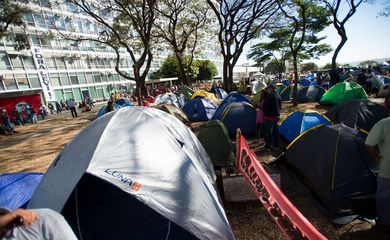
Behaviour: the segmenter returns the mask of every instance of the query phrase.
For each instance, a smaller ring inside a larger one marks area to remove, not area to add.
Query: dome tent
[[[216,88],[215,89],[215,95],[216,95],[218,99],[225,99],[228,95],[225,90],[219,87],[218,87]]]
[[[318,127],[308,131],[301,135],[292,143],[288,147],[286,153],[287,162],[294,170],[296,174],[326,208],[329,216],[334,217],[341,215],[351,215],[360,214],[368,216],[375,216],[375,209],[367,206],[375,206],[376,179],[375,174],[378,167],[377,163],[373,160],[365,149],[365,142],[366,134],[353,129],[341,124]]]
[[[206,121],[210,120],[215,113],[217,108],[217,105],[207,97],[197,97],[187,102],[183,108],[183,110],[187,116],[190,121]]]
[[[280,96],[282,101],[287,101],[291,99],[292,99],[293,95],[293,89],[294,85],[290,85],[280,92]],[[298,93],[302,88],[302,86],[298,84],[297,89]]]
[[[100,110],[98,112],[97,117],[100,117],[107,113],[107,105],[103,106],[102,106]],[[115,110],[116,110],[120,108],[121,108],[121,106],[115,103],[113,103],[113,106]]]
[[[250,104],[244,101],[240,102],[234,102],[228,105],[223,112],[221,117],[221,121],[226,127],[230,136],[235,136],[237,128],[240,128],[242,134],[246,136],[253,136],[256,131],[256,109]]]
[[[153,106],[156,108],[172,115],[173,116],[174,116],[182,122],[186,124],[187,123],[189,122],[187,115],[180,109],[173,105],[166,104],[162,104],[162,105]]]
[[[180,102],[178,96],[173,93],[164,93],[166,94],[161,94],[156,97],[155,100],[155,104],[157,105],[164,104],[168,104],[175,105],[177,107],[181,107]]]
[[[183,86],[180,90],[179,92],[183,94],[186,98],[190,99],[191,97],[194,93],[194,91],[190,88],[187,86]]]
[[[218,105],[220,103],[219,101],[214,94],[203,90],[198,90],[191,96],[191,100],[197,97],[206,97],[213,101],[214,103]]]
[[[306,102],[310,102],[319,101],[326,91],[325,89],[319,86],[315,85],[311,85],[303,88],[299,90],[298,95],[298,101],[302,103]]]
[[[114,103],[119,105],[122,106],[126,104],[128,104],[133,105],[130,100],[122,97],[117,99],[114,101]]]
[[[348,100],[357,99],[367,99],[367,95],[363,88],[358,84],[353,82],[343,82],[337,84],[333,86],[324,94],[320,100],[321,103],[326,104],[338,104],[344,102]]]
[[[177,119],[170,115],[152,108],[139,107],[121,109],[96,120],[75,137],[58,155],[51,165],[30,201],[29,208],[49,208],[62,213],[79,238],[90,239],[127,239],[130,235],[132,239],[234,239],[232,232],[214,186],[215,177],[211,163],[204,149],[191,131]]]
[[[279,127],[279,134],[285,139],[289,142],[291,142],[302,133],[314,127],[321,125],[329,125],[332,123],[328,119],[318,112],[311,110],[307,110],[303,111],[296,111],[290,114],[284,119],[280,122]]]
[[[303,86],[304,87],[310,86],[312,82],[307,78],[303,78],[299,80],[299,84]]]
[[[384,118],[388,117],[387,111],[385,107],[379,104],[372,102],[368,100],[350,100],[335,106],[328,110],[325,114],[332,122],[337,123],[342,123],[352,128],[357,128],[362,129],[368,132],[377,122]]]
[[[234,102],[240,102],[244,101],[250,104],[252,104],[252,101],[248,98],[247,97],[236,92],[232,92],[226,97],[218,107],[212,119],[219,119],[220,121],[223,112],[228,106],[230,104]]]

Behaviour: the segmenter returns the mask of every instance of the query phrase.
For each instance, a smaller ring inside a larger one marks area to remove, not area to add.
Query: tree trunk
[[[175,53],[176,57],[176,58],[178,62],[179,68],[179,72],[180,76],[179,76],[184,84],[188,85],[189,83],[189,82],[183,62],[182,54],[177,52]]]
[[[331,78],[331,83],[333,84],[337,84],[340,80],[340,79],[337,72],[337,67],[336,63],[337,57],[340,51],[345,44],[347,40],[347,39],[346,35],[340,32],[339,33],[340,37],[341,35],[341,41],[335,50],[333,56],[332,55],[331,72],[330,76]]]
[[[142,106],[142,93],[143,89],[146,89],[145,83],[145,79],[142,83],[142,77],[141,79],[139,68],[138,70],[137,66],[134,66],[133,68],[135,81],[136,83],[136,94],[139,106]]]
[[[298,106],[298,91],[297,91],[299,79],[298,71],[297,54],[295,53],[293,53],[293,61],[294,75],[294,79],[293,96],[293,106]]]
[[[229,93],[230,91],[230,85],[228,79],[228,63],[224,58],[223,65],[223,76],[222,76],[223,78],[224,90]]]
[[[228,78],[229,88],[229,92],[232,91],[233,81],[233,65],[229,63],[228,64]]]

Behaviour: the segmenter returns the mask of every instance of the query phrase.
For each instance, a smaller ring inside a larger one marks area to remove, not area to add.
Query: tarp
[[[174,116],[182,122],[184,123],[188,123],[189,121],[189,120],[186,114],[180,109],[173,105],[166,104],[162,104],[162,105],[153,106],[156,108],[170,114]]]
[[[215,176],[211,162],[204,149],[191,130],[173,116],[156,109],[136,106],[138,107],[123,108],[97,119],[70,141],[56,157],[30,200],[28,208],[49,208],[62,213],[79,239],[170,239],[235,239],[214,186]]]
[[[97,117],[100,117],[107,113],[107,105],[105,105],[101,107],[97,114]],[[114,109],[116,110],[120,108],[121,108],[121,106],[115,103],[113,103]]]
[[[252,101],[248,98],[247,97],[236,92],[232,92],[224,99],[218,107],[212,119],[217,119],[221,120],[221,117],[223,112],[229,104],[233,103],[234,102],[240,102],[244,101],[249,103],[252,104]]]
[[[235,165],[235,156],[233,146],[226,128],[219,120],[212,120],[206,124],[201,127],[199,132],[197,136],[199,140],[202,144],[209,156],[214,166],[224,167],[231,166]]]
[[[378,165],[371,157],[368,153],[365,147],[365,142],[366,134],[341,124],[318,127],[304,133],[289,145],[286,152],[287,163],[295,170],[296,174],[320,201],[328,211],[328,216],[335,217],[341,215],[345,216],[359,214],[366,216],[375,214],[375,204],[376,178],[374,172],[378,170]]]
[[[0,206],[5,207],[13,211],[19,208],[24,208],[27,204],[31,197],[34,191],[40,182],[43,176],[43,173],[23,172],[19,172],[17,173],[8,173],[0,174]]]
[[[224,89],[220,88],[215,88],[215,95],[216,95],[218,99],[223,99],[221,100],[225,99],[228,95]]]
[[[272,180],[248,145],[246,141],[242,135],[239,135],[237,141],[238,145],[237,166],[239,170],[243,175],[256,194],[260,201],[278,226],[280,228],[287,239],[301,239],[322,240],[326,239],[299,211],[289,200]]]
[[[382,119],[387,117],[388,115],[387,111],[385,107],[379,104],[372,102],[368,100],[350,100],[335,106],[328,110],[325,114],[332,122],[337,123],[342,123],[352,128],[362,129],[368,132],[376,123]]]
[[[244,136],[251,136],[255,135],[256,131],[256,110],[249,102],[244,101],[242,102],[234,102],[230,104],[226,108],[223,112],[221,117],[221,121],[227,128],[228,132],[231,136],[235,136],[236,130],[239,128]]]
[[[190,121],[206,121],[210,120],[215,113],[217,109],[218,106],[212,101],[209,98],[205,97],[196,97],[184,105],[183,110],[187,116]]]
[[[366,99],[368,98],[366,93],[362,87],[358,84],[353,82],[343,82],[335,85],[328,90],[322,97],[320,101],[321,103],[326,104],[338,104],[344,102],[348,100],[357,99]]]
[[[324,94],[325,94],[326,90],[320,86],[315,85],[311,85],[303,88],[299,90],[298,95],[298,101],[302,103],[306,102],[310,102],[319,101]]]
[[[296,111],[290,114],[284,119],[280,122],[279,127],[279,134],[285,139],[289,142],[291,142],[302,133],[314,127],[321,125],[330,125],[331,123],[327,118],[318,112],[313,110],[307,110],[303,111]]]
[[[218,105],[220,102],[213,93],[207,92],[203,90],[198,90],[191,96],[191,100],[197,97],[206,97],[213,101],[214,103]]]

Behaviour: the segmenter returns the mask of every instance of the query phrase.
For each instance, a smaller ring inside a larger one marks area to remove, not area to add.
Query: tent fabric
[[[300,78],[299,84],[303,86],[304,87],[310,86],[311,85],[311,81],[310,80],[306,78],[302,78],[301,80]]]
[[[155,105],[165,104],[169,104],[173,105],[177,107],[183,107],[180,104],[180,102],[178,96],[173,93],[166,93],[158,95],[155,99]]]
[[[291,85],[290,80],[286,79],[284,80],[282,80],[282,84],[286,86],[290,86]]]
[[[319,86],[315,85],[316,86],[311,85],[303,88],[298,92],[298,101],[302,103],[307,102],[312,102],[319,101],[326,91],[325,89]]]
[[[384,84],[389,84],[390,82],[390,76],[384,76],[384,79],[383,80]]]
[[[328,210],[328,214],[333,217],[339,214],[374,214],[375,208],[370,209],[368,206],[375,206],[376,178],[374,174],[378,170],[378,165],[370,156],[366,150],[364,145],[366,134],[341,124],[318,127],[306,132],[298,138],[288,147],[286,152],[287,162],[294,170],[296,174]]]
[[[254,104],[258,104],[260,102],[261,94],[261,92],[266,88],[262,88],[258,90],[258,91],[253,98],[253,102]]]
[[[372,102],[368,100],[350,100],[335,106],[328,110],[325,114],[332,122],[337,123],[342,123],[352,128],[362,129],[368,132],[376,123],[382,119],[387,117],[388,115],[387,111],[385,107],[379,104]]]
[[[235,158],[234,149],[227,130],[225,126],[218,120],[213,120],[202,126],[197,136],[199,140],[202,144],[209,156],[214,166],[224,167],[231,166],[235,166]]]
[[[314,127],[321,125],[329,125],[332,123],[328,119],[317,111],[309,110],[303,111],[296,111],[290,114],[284,119],[280,122],[279,127],[279,134],[285,139],[289,142],[291,142],[296,138],[302,133]]]
[[[100,117],[107,113],[107,105],[103,106],[102,106],[100,110],[98,112],[97,117]],[[113,103],[114,109],[116,110],[120,108],[121,108],[121,106],[115,103]]]
[[[191,100],[197,97],[206,97],[213,101],[214,103],[218,105],[220,102],[215,96],[213,93],[207,92],[203,90],[198,90],[191,96]]]
[[[225,99],[228,95],[224,89],[220,88],[215,88],[215,95],[216,95],[218,99]]]
[[[357,99],[366,99],[368,98],[366,93],[362,87],[358,84],[353,82],[343,82],[335,85],[328,90],[322,97],[320,101],[321,103],[326,104],[338,104],[344,102],[348,100]]]
[[[5,207],[13,211],[19,208],[24,208],[30,199],[34,191],[43,177],[43,173],[25,172],[18,172],[16,173],[8,173],[0,174],[0,206]]]
[[[130,108],[123,108],[97,119],[84,129],[70,142],[66,145],[53,162],[30,200],[28,208],[49,208],[63,213],[78,236],[87,239],[125,239],[131,236],[140,236],[139,239],[173,239],[181,234],[184,230],[199,239],[235,239],[232,232],[214,186],[215,176],[211,162],[206,152],[191,130],[173,116],[156,109],[137,106]],[[181,228],[181,232],[175,231],[175,224]],[[83,190],[90,190],[93,194],[84,193]],[[78,226],[71,220],[77,218]],[[164,220],[152,221],[159,218],[159,214]],[[159,229],[165,228],[163,236]],[[94,178],[85,180],[91,176]]]
[[[230,104],[226,108],[223,112],[221,117],[221,121],[226,127],[230,136],[235,136],[237,128],[239,128],[244,136],[253,136],[256,131],[256,109],[249,103],[245,101],[240,102],[234,102]]]
[[[276,89],[275,89],[278,93],[279,94],[287,87],[281,83],[278,83],[274,86],[276,86]]]
[[[263,89],[268,85],[264,82],[259,80],[260,81],[255,81],[251,82],[251,85],[254,85],[250,88],[252,89],[252,94],[256,94],[259,90]]]
[[[242,101],[252,104],[252,101],[248,98],[247,97],[236,92],[232,92],[224,99],[218,107],[212,119],[214,120],[219,119],[217,120],[221,120],[222,114],[224,110],[228,107],[228,105],[234,102],[242,102]]]
[[[190,88],[186,86],[185,86],[181,88],[179,92],[183,94],[186,98],[191,99],[191,97],[194,93],[194,91]]]
[[[182,110],[178,108],[173,105],[166,104],[162,104],[162,105],[153,106],[156,108],[170,114],[178,119],[185,124],[189,122],[189,120],[187,116]]]
[[[248,91],[248,87],[250,87],[248,84],[240,83],[238,87],[237,92],[240,93],[246,94]]]
[[[117,99],[113,102],[121,106],[127,104],[132,104],[131,101],[125,98],[119,98]]]
[[[190,121],[207,121],[211,119],[215,113],[217,109],[218,106],[212,101],[209,98],[205,97],[196,97],[188,102],[183,108],[184,113],[185,113]]]
[[[287,87],[280,93],[281,100],[283,101],[287,101],[291,99],[292,99],[293,95],[293,89],[294,85],[291,85]],[[297,86],[297,91],[299,92],[302,88],[302,86],[300,85]]]
[[[387,96],[388,93],[389,95],[390,91],[390,84],[385,84],[381,86],[377,95],[379,97],[383,98]]]

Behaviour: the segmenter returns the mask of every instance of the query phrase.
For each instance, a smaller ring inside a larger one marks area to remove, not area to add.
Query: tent
[[[279,127],[279,134],[285,139],[289,142],[291,142],[302,133],[314,127],[321,125],[329,125],[332,123],[328,119],[317,111],[309,110],[303,111],[296,111],[290,114],[284,119],[280,122]]]
[[[15,173],[8,173],[0,174],[0,206],[5,207],[13,211],[19,208],[25,208],[33,193],[43,177],[43,173],[23,172],[19,172]]]
[[[234,149],[228,133],[226,127],[218,120],[213,120],[202,126],[197,136],[199,140],[202,144],[209,156],[214,166],[224,167],[231,166],[235,165],[235,158]]]
[[[216,95],[218,99],[225,99],[228,95],[224,89],[220,88],[215,88],[215,95]]]
[[[179,92],[183,94],[186,98],[190,99],[191,97],[194,93],[194,91],[190,88],[186,86],[183,86],[180,90]]]
[[[261,77],[265,77],[266,75],[266,74],[259,72],[257,72],[253,74],[252,77],[257,78]]]
[[[326,104],[338,104],[344,102],[348,100],[357,99],[367,99],[367,95],[363,88],[358,84],[353,82],[343,82],[335,85],[330,88],[322,97],[320,101],[321,103]]]
[[[381,86],[377,95],[377,97],[379,97],[383,98],[387,96],[388,93],[389,95],[390,91],[390,84],[383,84],[385,85]]]
[[[206,121],[210,120],[216,111],[216,110],[218,106],[212,101],[209,98],[205,97],[196,97],[184,105],[183,110],[187,116],[190,121]]]
[[[214,103],[218,105],[220,103],[218,99],[217,99],[213,93],[207,92],[203,90],[198,90],[191,96],[191,100],[197,97],[206,97],[213,101]]]
[[[251,82],[251,84],[252,94],[256,94],[259,90],[263,89],[268,85],[265,82],[261,81],[255,81]]]
[[[326,90],[320,86],[314,85],[316,86],[310,85],[312,86],[307,86],[298,91],[298,101],[302,103],[306,102],[310,102],[319,101],[323,95],[324,93],[325,95]]]
[[[173,116],[174,116],[182,122],[185,123],[185,124],[189,122],[187,115],[180,109],[176,107],[173,105],[165,104],[161,104],[163,105],[159,105],[153,106],[156,108],[172,115]]]
[[[291,85],[287,87],[280,93],[281,100],[284,101],[288,101],[288,100],[292,99],[293,95],[293,89],[294,85]],[[302,88],[299,84],[297,87],[297,91],[299,92]]]
[[[103,105],[105,106],[102,106],[100,110],[98,112],[97,117],[100,117],[107,113],[107,105]],[[116,110],[120,108],[121,108],[121,106],[115,103],[113,103],[114,109]]]
[[[386,76],[384,76],[384,78],[383,81],[384,79],[384,84],[386,84],[390,83],[390,75]]]
[[[282,79],[282,84],[286,86],[290,86],[291,85],[290,80],[286,79],[284,79],[283,81]]]
[[[284,84],[280,83],[276,83],[275,85],[276,87],[276,91],[280,94],[286,87]]]
[[[232,92],[224,99],[218,107],[212,119],[219,119],[220,121],[223,112],[228,106],[230,104],[234,102],[240,102],[244,101],[249,103],[252,104],[252,101],[248,98],[247,97],[236,92]]]
[[[311,81],[310,80],[306,78],[303,78],[299,80],[299,84],[303,86],[303,87],[310,86],[311,85]]]
[[[240,102],[234,102],[228,105],[223,112],[221,117],[221,121],[226,127],[230,136],[235,136],[237,128],[240,128],[243,135],[248,136],[253,136],[256,132],[256,109],[249,103],[245,101]]]
[[[131,108],[122,108],[94,121],[63,148],[54,160],[31,198],[28,208],[48,208],[62,213],[79,239],[235,239],[215,189],[215,176],[211,162],[204,149],[191,130],[173,116],[156,109],[136,106]]]
[[[119,105],[121,106],[127,104],[132,104],[130,100],[125,98],[119,98],[115,100],[114,103]]]
[[[294,170],[296,174],[326,208],[330,217],[335,217],[339,214],[374,214],[375,206],[376,178],[374,174],[378,167],[376,162],[369,155],[365,148],[365,143],[366,134],[353,129],[341,124],[318,127],[306,132],[299,137],[288,147],[286,152],[287,162]]]
[[[362,129],[366,131],[370,131],[375,124],[382,119],[387,117],[388,115],[387,111],[385,107],[379,104],[372,102],[368,100],[350,100],[335,106],[328,110],[325,114],[332,122],[337,123],[342,123],[352,128],[357,128]]]
[[[164,104],[168,104],[175,105],[177,107],[181,107],[180,102],[178,96],[173,93],[164,93],[166,94],[161,94],[156,97],[155,100],[155,104],[157,105]]]
[[[240,82],[238,86],[237,91],[238,93],[247,94],[247,93],[249,94],[251,93],[248,93],[248,88],[249,88],[251,87],[247,84]]]

